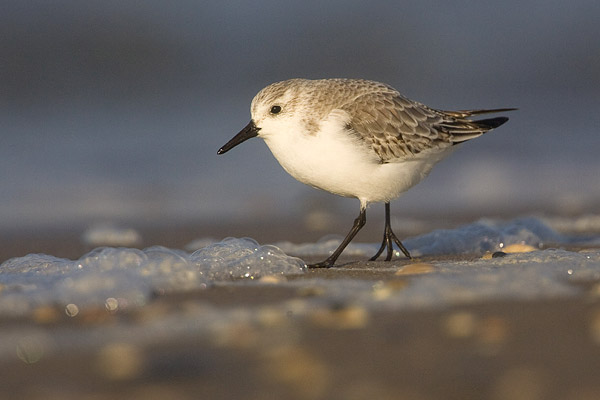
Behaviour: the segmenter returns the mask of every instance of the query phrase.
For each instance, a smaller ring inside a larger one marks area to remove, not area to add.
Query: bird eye
[[[281,111],[281,107],[277,105],[273,105],[275,106],[272,106],[270,110],[271,114],[277,114]]]

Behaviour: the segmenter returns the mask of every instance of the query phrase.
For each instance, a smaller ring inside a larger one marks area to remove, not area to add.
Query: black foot
[[[396,236],[390,228],[386,227],[383,239],[381,246],[377,252],[369,261],[375,261],[383,252],[383,250],[387,248],[387,252],[386,256],[385,261],[390,261],[393,255],[393,243],[395,243],[407,258],[412,259],[411,255],[401,242]]]
[[[382,243],[379,249],[375,255],[369,261],[374,261],[382,254],[383,250],[387,248],[387,252],[385,261],[390,261],[393,255],[393,244],[395,243],[407,258],[412,259],[408,251],[401,242],[396,236],[392,230],[390,222],[390,207],[389,203],[385,203],[385,227],[383,239]]]

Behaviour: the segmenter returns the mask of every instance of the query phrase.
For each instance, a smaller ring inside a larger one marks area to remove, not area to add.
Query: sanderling
[[[505,117],[476,120],[467,119],[473,115],[514,110],[510,108],[482,110],[440,111],[409,99],[388,85],[373,81],[353,79],[324,79],[320,80],[293,79],[270,84],[256,95],[251,104],[251,122],[219,150],[217,154],[223,154],[244,141],[257,136],[263,139],[282,167],[297,180],[306,184],[341,196],[357,198],[360,202],[360,212],[350,231],[335,251],[325,260],[309,267],[331,267],[345,248],[366,222],[366,210],[368,203],[385,202],[385,228],[381,247],[370,260],[376,260],[387,247],[386,262],[392,259],[394,242],[409,259],[410,254],[393,232],[390,223],[390,202],[426,177],[434,165],[450,153],[454,145],[477,137],[509,120]]]

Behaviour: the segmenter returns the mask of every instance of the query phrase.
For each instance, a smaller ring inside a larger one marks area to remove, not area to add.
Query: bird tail
[[[486,130],[490,130],[498,127],[508,121],[509,117],[498,117],[494,118],[471,121],[475,124],[480,127],[485,129]]]
[[[449,111],[442,112],[451,118],[437,125],[448,132],[452,134],[452,141],[454,145],[477,137],[492,129],[498,127],[508,121],[508,117],[504,116],[486,119],[476,120],[467,119],[474,115],[503,112],[516,110],[516,108],[504,108],[500,109],[489,109],[471,110]]]

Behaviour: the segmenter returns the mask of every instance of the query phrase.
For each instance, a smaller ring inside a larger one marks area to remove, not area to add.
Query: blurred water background
[[[0,229],[84,225],[100,221],[143,221],[147,223],[186,221],[227,221],[290,217],[319,209],[342,215],[348,225],[359,207],[357,201],[339,198],[302,185],[286,174],[259,139],[250,141],[222,157],[215,151],[248,123],[250,102],[257,91],[271,82],[292,78],[359,77],[387,82],[409,97],[440,109],[518,107],[505,126],[465,145],[437,167],[427,179],[394,203],[394,215],[487,215],[537,213],[570,215],[600,212],[599,158],[600,100],[600,2],[593,0],[555,1],[369,1],[322,2],[240,1],[45,1],[3,1],[0,22]]]

